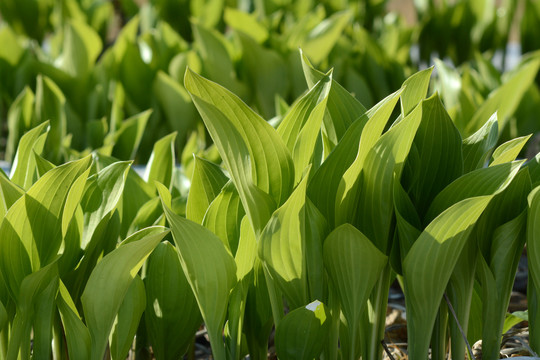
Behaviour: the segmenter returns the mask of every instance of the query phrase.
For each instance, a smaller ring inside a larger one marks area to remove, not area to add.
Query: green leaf
[[[399,179],[407,156],[422,118],[424,106],[419,106],[400,122],[379,138],[367,154],[363,166],[363,176],[357,193],[345,194],[351,198],[344,197],[343,201],[349,206],[351,200],[358,198],[357,209],[352,209],[355,223],[359,224],[358,228],[386,255],[390,250],[390,238],[391,224],[394,210],[393,203],[393,187],[394,175]],[[341,212],[340,223],[346,222],[347,217],[352,215]],[[364,213],[358,213],[358,209],[364,209]],[[361,143],[359,153],[362,149]]]
[[[410,195],[421,218],[422,218],[436,195],[445,187],[461,175],[463,171],[462,142],[460,134],[444,108],[439,96],[436,94],[422,102],[422,119],[414,140],[414,144],[418,150],[419,158],[417,163],[413,162],[413,177]]]
[[[0,192],[1,200],[0,204],[1,210],[1,215],[3,219],[7,212],[11,207],[20,197],[24,195],[24,190],[17,186],[4,176],[0,176]]]
[[[406,117],[425,97],[427,93],[429,85],[430,79],[433,69],[431,66],[430,68],[420,71],[411,76],[404,82],[402,86],[404,89],[401,95],[401,113],[402,117]]]
[[[183,271],[192,289],[208,331],[214,357],[219,360],[225,360],[225,348],[221,337],[225,320],[229,295],[236,282],[236,264],[231,254],[219,238],[207,229],[191,221],[174,214],[164,200],[169,195],[165,187],[159,184],[158,188],[164,209],[165,214],[170,225],[173,237],[178,250]]]
[[[267,29],[259,20],[254,14],[247,13],[233,8],[227,7],[223,15],[225,20],[226,24],[237,31],[244,33],[254,39],[257,43],[261,44],[265,42],[269,36],[269,33]]]
[[[163,227],[152,227],[140,231],[127,238],[123,244],[103,258],[97,265],[92,272],[81,297],[86,321],[92,340],[91,359],[102,359],[106,348],[107,341],[115,319],[134,278],[146,259],[158,244],[168,232]]]
[[[514,161],[520,153],[526,143],[532,135],[520,137],[508,141],[500,145],[492,154],[491,159],[490,166],[498,165],[502,163]]]
[[[82,360],[88,360],[90,355],[91,343],[91,338],[88,329],[81,320],[75,305],[67,289],[64,284],[60,281],[59,291],[57,297],[57,305],[65,332],[69,356],[74,357],[76,356]]]
[[[229,179],[223,172],[220,167],[207,160],[194,156],[194,169],[187,201],[186,216],[188,219],[201,224],[209,207],[212,202],[220,192]],[[222,212],[220,215],[226,214]]]
[[[98,226],[116,207],[124,190],[126,179],[131,162],[127,161],[125,162],[117,162],[110,165],[88,179],[84,195],[81,201],[81,205],[84,212],[84,230],[81,246],[85,250]]]
[[[38,74],[36,88],[35,108],[36,120],[38,124],[42,123],[48,120],[50,121],[50,130],[47,137],[45,148],[45,152],[50,156],[49,158],[55,163],[59,163],[62,153],[62,144],[67,134],[66,103],[65,97],[60,89],[50,78]]]
[[[157,360],[179,359],[187,350],[195,332],[199,327],[202,321],[200,313],[192,290],[183,272],[179,258],[174,246],[167,241],[159,244],[148,259],[145,282],[146,288],[146,302],[145,321],[149,338]]]
[[[23,134],[31,129],[35,117],[34,108],[35,95],[29,87],[25,87],[12,103],[8,110],[7,119],[8,131],[5,160],[10,161],[13,159],[15,151]],[[10,28],[4,26],[4,30]]]
[[[243,98],[248,92],[244,84],[240,83],[237,78],[231,56],[227,48],[229,45],[223,35],[216,30],[208,28],[195,22],[193,25],[193,35],[202,61],[204,73],[211,79]],[[185,86],[189,92],[192,92],[186,82]]]
[[[39,307],[39,299],[43,300],[47,304],[52,296],[53,301],[55,296],[49,292],[55,292],[58,285],[58,273],[56,263],[54,262],[28,275],[21,281],[20,290],[16,297],[16,313],[10,333],[9,343],[7,351],[7,359],[17,359],[18,353],[22,359],[30,358],[31,337],[32,325],[39,315],[44,315],[36,313],[36,307]],[[40,353],[35,357],[46,358],[46,354]],[[40,346],[42,345],[40,340]]]
[[[73,183],[88,170],[91,162],[91,156],[86,158],[60,166],[50,171],[41,178],[22,196],[10,207],[0,227],[0,247],[8,250],[0,252],[0,270],[13,298],[17,301],[20,285],[25,276],[47,264],[51,263],[60,249],[62,241],[62,220],[65,200]]]
[[[428,357],[428,350],[432,331],[443,294],[460,254],[469,236],[476,221],[492,199],[493,195],[486,195],[462,200],[449,208],[430,223],[412,246],[403,263],[403,269],[407,312],[407,325],[409,337],[409,357],[423,359]],[[448,254],[455,254],[453,257]]]
[[[464,172],[465,173],[478,169],[484,166],[488,159],[491,151],[497,143],[498,137],[498,132],[497,113],[494,113],[479,130],[467,138],[463,140],[463,150]]]
[[[328,58],[328,55],[342,35],[343,31],[350,21],[352,16],[351,11],[343,11],[334,14],[322,21],[309,32],[295,47],[300,47],[313,62],[318,65],[324,60]]]
[[[454,181],[446,187],[436,196],[426,214],[426,221],[433,219],[439,214],[454,204],[464,199],[475,196],[489,195],[504,190],[510,183],[521,167],[524,161],[517,161],[509,163],[505,163],[491,167],[478,169],[462,176]]]
[[[527,310],[525,311],[516,311],[512,313],[507,314],[505,319],[502,333],[504,334],[508,332],[512,327],[524,321],[529,321],[528,312]]]
[[[392,252],[390,261],[394,271],[401,275],[403,274],[402,263],[414,243],[421,233],[422,226],[420,218],[411,200],[399,181],[394,179],[394,187],[393,198],[397,229],[397,240],[394,240]]]
[[[79,21],[67,20],[65,27],[63,41],[63,52],[58,60],[59,67],[74,78],[82,78],[91,70],[102,50],[102,43],[100,38],[93,28],[84,22]]]
[[[480,260],[482,268],[480,272],[483,288],[483,315],[482,352],[489,356],[499,356],[502,332],[506,313],[510,300],[510,295],[525,241],[526,211],[523,211],[520,215],[508,222],[498,227],[493,234],[491,254],[490,258]],[[483,284],[490,281],[494,284]]]
[[[275,96],[286,96],[289,88],[290,81],[287,72],[286,64],[283,57],[277,51],[263,47],[251,38],[252,30],[247,33],[238,32],[238,36],[241,42],[243,55],[242,59],[244,68],[251,82],[254,93],[254,101],[263,117],[268,118],[274,115],[274,102]]]
[[[320,131],[332,80],[331,74],[321,79],[309,92],[294,103],[278,127],[277,131],[283,139],[288,149],[293,155],[293,161],[295,165],[295,183],[299,182],[305,169],[309,164],[314,152],[315,144]]]
[[[529,284],[533,285],[538,290],[540,290],[540,221],[537,220],[540,219],[540,187],[535,187],[528,196],[528,202],[529,206],[527,224],[527,251],[529,267],[530,280]],[[536,345],[540,345],[539,340],[535,340]],[[536,329],[536,333],[540,332]]]
[[[253,224],[256,234],[261,231],[275,208],[274,201],[279,204],[288,197],[293,182],[294,170],[290,154],[279,136],[273,128],[231,93],[217,85],[189,71],[185,77],[186,87],[190,92],[223,159],[240,196],[243,205]]]
[[[322,252],[322,243],[326,233],[326,226],[324,217],[316,210],[308,212],[308,201],[306,197],[307,177],[306,175],[285,204],[275,211],[262,233],[259,240],[259,257],[285,296],[291,309],[295,309],[312,300],[309,281],[310,275],[308,271],[316,267],[321,268],[322,264],[317,264],[308,268],[308,256],[318,252]],[[308,245],[312,245],[312,249],[308,249]],[[319,263],[323,256],[319,255]],[[322,274],[319,279],[322,284]]]
[[[174,80],[164,72],[158,71],[153,83],[153,90],[157,100],[163,110],[169,128],[178,133],[177,143],[180,147],[179,150],[184,145],[190,130],[194,127],[198,117],[198,115],[189,95],[183,85]]]
[[[349,127],[367,111],[361,103],[336,81],[332,79],[332,82],[328,96],[327,105],[327,110],[323,121],[325,133],[329,141],[334,147],[339,143]],[[304,74],[310,90],[317,83],[327,75],[315,69],[304,54],[300,52]]]
[[[337,292],[343,313],[349,326],[347,346],[351,347],[345,350],[350,354],[350,358],[356,358],[360,350],[357,343],[361,324],[361,317],[367,304],[367,300],[373,288],[388,260],[386,256],[378,250],[368,238],[350,224],[343,224],[335,229],[326,239],[324,243],[324,264],[334,288]]]
[[[279,358],[286,360],[309,360],[320,357],[326,339],[330,332],[330,313],[324,304],[317,300],[305,306],[294,310],[287,314],[279,324],[276,329],[275,340],[276,351]]]
[[[202,224],[220,238],[224,243],[231,250],[232,254],[236,254],[237,249],[240,236],[240,225],[245,213],[241,203],[240,198],[233,183],[229,182],[223,187],[221,191],[210,204],[203,219]]]
[[[467,125],[466,132],[470,134],[479,129],[492,114],[497,111],[499,120],[499,130],[503,129],[516,109],[526,91],[532,84],[540,66],[540,60],[537,56],[518,69],[503,85],[491,92],[486,100],[475,113],[473,117]]]
[[[155,143],[152,153],[146,167],[145,180],[152,185],[155,180],[163,184],[167,187],[170,187],[172,182],[173,171],[176,165],[174,149],[174,143],[177,133],[175,132],[162,138]]]
[[[110,337],[110,350],[112,359],[125,359],[132,345],[142,315],[146,307],[146,296],[144,284],[140,276],[135,276],[126,294],[118,311],[117,318]]]
[[[310,198],[328,220],[332,228],[336,218],[336,205],[338,194],[341,194],[340,186],[343,176],[351,171],[352,164],[359,161],[354,169],[358,177],[364,160],[357,157],[365,158],[366,149],[371,146],[381,134],[388,119],[399,98],[399,91],[387,97],[352,124],[334,150],[316,171],[309,185],[308,192]],[[360,156],[360,146],[362,146],[362,155]],[[351,180],[354,176],[350,174]]]
[[[116,158],[124,160],[134,159],[136,153],[141,141],[149,118],[152,112],[150,109],[141,113],[137,114],[122,122],[121,127],[111,134],[110,133],[104,141],[104,145],[113,145],[113,150],[112,154]]]

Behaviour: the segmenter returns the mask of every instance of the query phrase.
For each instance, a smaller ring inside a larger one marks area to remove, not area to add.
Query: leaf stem
[[[472,349],[467,339],[467,337],[462,328],[457,316],[451,303],[446,293],[446,291],[443,296],[446,302],[451,313],[455,320],[459,330],[462,336],[467,347],[469,353],[470,359],[475,359]]]

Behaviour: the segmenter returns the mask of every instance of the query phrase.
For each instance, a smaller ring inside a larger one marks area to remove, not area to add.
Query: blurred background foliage
[[[51,132],[45,145],[45,158],[57,164],[97,150],[108,156],[147,162],[155,141],[172,132],[177,132],[175,147],[186,167],[192,160],[192,152],[213,159],[216,155],[183,83],[183,77],[187,67],[231,90],[273,124],[278,124],[294,99],[307,90],[298,49],[302,50],[317,68],[334,70],[332,76],[368,108],[399,87],[406,78],[419,69],[435,64],[437,76],[430,89],[439,91],[454,121],[465,136],[474,133],[495,111],[499,110],[500,142],[521,135],[540,132],[540,125],[535,114],[540,113],[540,92],[534,78],[538,72],[539,55],[533,52],[540,47],[540,4],[533,0],[439,0],[390,1],[306,0],[147,0],[1,0],[0,5],[0,115],[2,134],[2,158],[11,162],[20,137],[31,128],[50,119]]]

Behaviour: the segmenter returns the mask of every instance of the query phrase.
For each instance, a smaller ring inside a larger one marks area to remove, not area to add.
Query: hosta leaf
[[[235,257],[237,281],[238,281],[231,292],[228,311],[228,318],[224,333],[225,332],[228,356],[233,359],[240,359],[242,355],[242,334],[247,295],[253,280],[253,270],[255,262],[257,259],[257,239],[250,223],[246,216],[241,222],[240,239],[238,246],[238,250]]]
[[[406,304],[408,310],[407,323],[409,338],[409,356],[420,359],[427,358],[431,334],[444,291],[454,268],[458,260],[458,256],[448,256],[448,254],[459,254],[463,248],[477,219],[482,213],[493,196],[491,195],[465,199],[450,207],[429,224],[412,246],[403,263]]]
[[[220,84],[239,96],[242,97],[247,94],[247,90],[243,84],[238,81],[230,53],[227,48],[227,42],[223,35],[216,30],[208,28],[198,23],[193,23],[193,35],[198,47],[199,53],[202,61],[204,73],[212,80]],[[186,87],[189,92],[192,92],[186,82]]]
[[[254,359],[262,360],[267,359],[268,347],[268,340],[273,327],[273,322],[270,299],[262,265],[259,259],[255,259],[253,274],[253,282],[248,292],[246,303],[244,319],[244,327],[243,329],[250,355]]]
[[[49,126],[49,122],[47,121],[29,131],[21,137],[19,144],[10,173],[12,181],[16,184],[25,189],[29,189],[36,179],[36,162],[34,157],[34,153],[41,154],[46,140]]]
[[[91,340],[89,331],[80,318],[78,311],[67,289],[61,281],[59,287],[59,291],[57,297],[57,305],[65,332],[66,340],[68,349],[68,353],[71,357],[76,356],[80,357],[83,360],[89,360],[91,344]]]
[[[220,167],[207,160],[194,156],[194,167],[190,190],[188,196],[186,212],[186,218],[200,224],[205,216],[209,206],[220,192],[229,179],[223,172]]]
[[[54,262],[30,274],[23,279],[20,286],[20,293],[17,294],[16,301],[16,314],[12,324],[6,358],[11,359],[17,359],[17,353],[22,359],[30,358],[30,352],[32,324],[37,317],[36,309],[39,305],[38,299],[48,304],[51,296],[54,302],[54,294],[55,290],[58,286],[58,273],[56,263]],[[45,359],[44,353],[36,354],[38,358]]]
[[[464,174],[474,170],[475,170],[484,166],[488,159],[491,151],[496,145],[498,138],[498,127],[497,113],[494,113],[479,130],[467,138],[463,140],[463,148]]]
[[[146,167],[145,180],[152,185],[154,181],[158,181],[168,187],[170,187],[172,181],[173,171],[175,167],[175,162],[174,143],[177,133],[172,133],[162,138],[155,143],[152,153]]]
[[[533,306],[532,299],[538,303],[537,295],[540,290],[540,202],[540,187],[537,187],[532,190],[528,197],[528,203],[529,205],[527,221],[527,241],[526,239],[529,271],[529,284],[528,288],[534,288],[532,293],[528,293],[529,306]],[[537,322],[537,311],[533,311],[531,318],[531,344],[535,350],[535,351],[540,349],[540,323]]]
[[[186,74],[186,86],[192,94],[195,103],[201,113],[206,125],[210,132],[237,189],[243,204],[256,232],[260,232],[269,218],[271,213],[275,209],[274,200],[278,203],[288,196],[293,180],[294,172],[291,158],[287,149],[274,129],[238,99],[224,89],[189,71]],[[198,96],[203,96],[206,100]]]
[[[142,315],[146,307],[146,296],[144,284],[140,276],[135,276],[128,290],[118,311],[116,322],[113,328],[110,339],[111,359],[125,359],[132,345]]]
[[[306,193],[307,177],[304,177],[289,199],[274,213],[260,236],[259,245],[259,257],[284,294],[291,309],[295,309],[310,301],[309,278],[307,265],[308,249],[308,237],[315,247],[322,251],[322,240],[325,235],[325,226],[316,226],[318,220],[324,224],[324,219],[320,214],[314,213],[312,218],[308,217]]]
[[[394,173],[396,178],[400,178],[404,162],[408,154],[421,120],[424,106],[418,107],[399,123],[394,126],[377,141],[370,150],[365,159],[362,181],[359,188],[359,194],[349,194],[359,199],[358,208],[364,211],[355,214],[355,222],[359,224],[359,229],[386,255],[390,250],[390,227],[394,210],[393,205],[393,189]],[[342,213],[341,222],[345,221],[347,214]]]
[[[369,119],[363,128],[359,143],[358,152],[354,161],[342,176],[336,196],[333,201],[336,208],[336,214],[335,218],[336,224],[341,224],[347,222],[346,219],[353,214],[352,210],[356,205],[357,198],[353,199],[357,194],[360,178],[366,157],[372,148],[379,139],[398,100],[402,90],[400,90],[388,96],[368,111],[367,115]]]
[[[191,221],[174,214],[167,204],[168,191],[160,184],[158,188],[164,209],[165,214],[170,225],[173,237],[178,250],[183,271],[192,289],[208,331],[214,357],[219,360],[225,360],[225,350],[221,336],[223,331],[229,295],[236,282],[236,267],[233,257],[219,238],[207,229]]]
[[[359,335],[361,316],[367,303],[367,299],[387,262],[387,257],[377,249],[369,239],[357,229],[349,224],[343,224],[335,229],[326,239],[324,243],[324,264],[334,288],[337,292],[343,313],[350,327],[347,342],[350,348],[346,350],[355,358],[359,353],[356,342]]]
[[[295,101],[281,122],[277,131],[283,140],[288,149],[292,153],[295,144],[302,130],[308,124],[311,113],[314,111],[318,104],[325,104],[332,85],[332,76],[331,73],[322,78],[311,88],[307,94]]]
[[[309,58],[317,65],[327,58],[329,53],[335,45],[352,16],[351,12],[347,11],[343,11],[334,14],[324,20],[314,27],[297,46],[303,49],[307,56]]]
[[[0,202],[1,213],[0,214],[3,218],[11,206],[24,194],[24,190],[13,183],[10,180],[3,176],[0,176],[0,189],[1,203]]]
[[[62,54],[59,59],[59,67],[74,78],[79,78],[87,74],[94,65],[96,60],[102,51],[102,43],[100,37],[91,26],[83,21],[75,21],[71,20],[66,22],[64,33],[63,50]]]
[[[34,313],[33,328],[33,340],[32,345],[33,359],[40,360],[45,360],[50,359],[50,357],[52,346],[52,334],[51,330],[53,326],[53,321],[55,314],[55,299],[59,284],[57,276],[49,284],[40,294],[32,300],[35,302],[33,311]]]
[[[38,124],[50,120],[50,130],[47,137],[46,146],[46,152],[50,154],[52,162],[59,162],[62,150],[62,143],[67,134],[66,105],[66,99],[60,89],[50,78],[39,75],[37,78],[36,91],[35,108],[36,120]]]
[[[29,130],[32,126],[35,114],[34,113],[34,107],[35,95],[29,87],[25,87],[19,95],[14,100],[9,108],[7,115],[8,137],[7,135],[6,153],[5,158],[8,162],[12,160],[19,142],[24,133]],[[4,27],[4,31],[10,27]]]
[[[495,150],[492,155],[491,158],[490,166],[501,164],[507,162],[514,161],[520,153],[526,143],[532,135],[520,137],[508,141],[498,147]]]
[[[505,318],[520,257],[522,253],[525,239],[526,211],[523,211],[518,217],[498,227],[493,234],[493,243],[490,259],[481,260],[482,271],[480,271],[483,287],[483,302],[484,306],[483,311],[483,315],[484,323],[482,337],[482,353],[490,357],[498,357],[500,349],[502,332]],[[490,276],[486,272],[490,273],[492,277],[493,285],[487,284],[484,287],[484,283],[490,281]]]
[[[359,151],[359,144],[368,140],[362,140],[364,136],[369,137],[369,134],[374,137],[378,133],[377,138],[381,134],[385,124],[399,98],[399,93],[395,93],[383,100],[351,125],[339,143],[334,150],[317,170],[313,176],[308,188],[309,197],[328,220],[332,227],[335,220],[336,200],[340,183],[351,165],[355,160]],[[363,164],[359,164],[360,170]],[[328,105],[330,106],[330,97]],[[366,133],[363,133],[365,127]]]
[[[259,19],[253,14],[247,13],[243,11],[228,7],[225,10],[223,17],[227,25],[238,31],[246,34],[253,38],[256,42],[260,44],[266,41],[269,36],[269,32],[264,25],[260,23]]]
[[[50,171],[41,178],[22,196],[11,206],[0,227],[0,246],[8,251],[0,251],[0,268],[5,281],[13,297],[17,299],[19,285],[25,276],[51,262],[60,248],[62,239],[62,217],[64,204],[72,183],[90,167],[91,157],[87,157],[78,161],[65,164]]]
[[[92,339],[91,354],[91,359],[102,359],[104,354],[110,331],[127,292],[134,278],[146,259],[158,244],[168,232],[163,227],[152,227],[140,231],[127,238],[123,244],[106,256],[96,265],[89,278],[81,298],[87,325]]]
[[[416,239],[420,236],[422,227],[420,218],[411,200],[399,181],[394,178],[394,184],[393,198],[397,229],[398,239],[393,245],[391,260],[391,264],[393,268],[398,274],[402,275],[402,263]]]
[[[254,96],[254,101],[263,117],[268,118],[274,115],[274,100],[276,95],[281,96],[285,96],[289,87],[289,79],[287,75],[287,71],[286,64],[282,56],[276,51],[272,49],[267,49],[256,42],[250,37],[252,30],[245,34],[241,32],[238,33],[242,46],[243,56],[243,64],[255,91]]]
[[[231,250],[232,254],[236,254],[236,252],[240,236],[240,224],[245,214],[237,191],[233,183],[229,182],[222,189],[209,206],[205,216],[202,222],[203,225],[219,237],[227,246]]]
[[[226,121],[236,131],[247,147],[251,160],[253,173],[252,178],[254,183],[265,192],[271,194],[277,204],[281,204],[288,198],[293,186],[294,169],[290,153],[276,131],[263,119],[250,109],[237,97],[222,87],[203,78],[188,70],[185,77],[186,87],[191,94],[200,112],[204,114],[213,104],[217,112],[221,113],[222,122]],[[217,120],[210,119],[207,115],[203,114],[203,119],[215,142],[220,138],[213,127],[217,126]],[[219,151],[226,162],[231,160],[226,160],[223,151]]]
[[[146,302],[145,321],[152,348],[158,360],[178,359],[185,353],[192,338],[202,321],[198,306],[192,290],[183,272],[176,248],[167,241],[159,244],[149,258],[147,267],[145,280],[147,301]]]
[[[88,183],[81,203],[84,213],[85,232],[83,233],[82,248],[86,248],[100,222],[115,209],[124,189],[127,175],[131,162],[117,162],[110,165],[88,179]]]
[[[503,129],[506,125],[510,117],[516,109],[526,91],[532,84],[540,66],[540,59],[536,56],[518,69],[504,84],[494,90],[476,112],[466,127],[466,132],[470,134],[475,131],[497,110],[499,120],[499,130]]]
[[[161,106],[170,129],[178,133],[177,143],[181,146],[183,146],[190,130],[194,125],[198,117],[196,110],[186,89],[179,83],[162,71],[158,71],[153,84],[153,89],[156,95],[156,99]]]
[[[280,359],[289,360],[309,360],[320,357],[326,339],[330,332],[330,312],[322,302],[316,300],[305,306],[294,310],[287,314],[279,324],[276,329],[275,341],[276,351]]]
[[[422,218],[431,202],[440,191],[458,177],[462,175],[463,168],[462,151],[462,141],[459,132],[445,110],[437,94],[422,102],[422,120],[415,137],[414,142],[419,154],[418,166],[413,169],[414,177],[411,195],[416,206],[417,211]]]
[[[506,163],[486,168],[482,168],[466,174],[457,179],[446,187],[436,196],[426,214],[426,220],[429,221],[454,204],[469,197],[478,196],[489,195],[502,190],[507,187],[518,172],[524,161],[514,161],[516,162]]]
[[[429,85],[431,74],[433,70],[433,67],[420,71],[411,76],[404,82],[402,86],[404,89],[401,95],[401,113],[402,117],[406,117],[425,97],[427,93]]]
[[[295,182],[299,181],[304,170],[309,163],[314,151],[315,145],[321,126],[326,107],[328,96],[332,82],[331,74],[324,77],[304,96],[294,103],[280,124],[277,131],[283,139],[289,150],[293,155],[293,161],[295,165]]]
[[[161,204],[158,196],[146,202],[146,203],[139,209],[128,230],[128,234],[131,234],[137,231],[149,226],[158,225],[154,223],[163,215]]]
[[[116,158],[126,160],[133,159],[137,151],[141,141],[149,118],[151,114],[151,110],[148,110],[141,113],[137,114],[122,122],[121,126],[113,133],[107,136],[107,137],[104,141],[105,145],[114,145],[112,154]]]
[[[325,133],[331,144],[335,146],[339,143],[349,127],[352,123],[363,115],[367,111],[361,103],[336,81],[332,79],[332,82],[328,96],[327,105],[327,110],[323,121]],[[302,66],[306,80],[310,89],[317,83],[327,75],[313,68],[307,57],[301,51]]]
[[[435,59],[435,64],[437,71],[439,82],[441,96],[445,105],[448,109],[452,109],[459,104],[459,95],[461,88],[461,79],[457,71],[449,65],[443,61],[439,59]]]

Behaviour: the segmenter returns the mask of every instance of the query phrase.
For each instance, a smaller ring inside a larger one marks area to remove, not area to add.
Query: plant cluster
[[[516,159],[530,136],[519,137],[497,146],[500,124],[497,113],[484,112],[478,121],[482,126],[465,139],[436,94],[426,98],[432,69],[421,71],[408,78],[401,87],[368,110],[332,78],[334,74],[318,72],[303,55],[302,64],[309,90],[292,104],[274,127],[228,90],[188,69],[183,81],[219,153],[218,163],[196,156],[188,176],[192,184],[187,192],[175,163],[174,133],[156,142],[143,179],[125,163],[99,151],[57,167],[42,156],[56,125],[44,122],[21,137],[10,176],[0,175],[0,190],[3,219],[0,228],[0,359],[58,358],[102,359],[107,350],[113,360],[125,358],[135,340],[139,354],[151,347],[157,359],[178,359],[187,349],[201,323],[205,323],[215,359],[267,358],[269,336],[275,328],[275,347],[279,359],[381,359],[389,285],[397,278],[402,285],[406,299],[409,354],[411,359],[445,358],[449,339],[453,358],[464,358],[466,347],[458,325],[465,329],[470,343],[482,338],[484,359],[498,359],[502,332],[512,325],[505,321],[513,281],[522,249],[527,242],[530,275],[528,291],[531,348],[540,351],[539,313],[536,304],[540,270],[538,215],[540,208],[540,155],[527,162]],[[456,310],[458,322],[450,317],[444,294]]]
[[[172,132],[177,132],[176,149],[181,153],[193,134],[204,145],[205,138],[199,115],[182,81],[186,66],[230,89],[266,119],[283,116],[285,107],[305,91],[305,82],[297,52],[299,46],[318,68],[334,68],[334,78],[366,106],[370,107],[398,88],[405,79],[435,54],[468,67],[471,73],[462,75],[469,93],[461,99],[468,114],[474,112],[482,105],[488,94],[505,81],[500,72],[487,66],[494,53],[485,50],[503,47],[513,16],[516,0],[510,0],[495,8],[490,0],[453,2],[415,1],[418,24],[408,25],[401,17],[386,13],[387,0],[372,0],[360,2],[338,1],[236,1],[230,0],[196,1],[154,0],[139,8],[133,0],[111,1],[68,0],[60,2],[49,0],[27,0],[26,6],[18,6],[18,0],[5,0],[0,3],[1,20],[10,26],[0,28],[0,75],[0,118],[8,123],[5,159],[11,162],[21,135],[46,120],[60,122],[45,150],[56,165],[98,149],[122,160],[136,159],[141,163],[147,162],[155,141]],[[537,85],[530,85],[534,97],[518,107],[529,114],[540,110],[540,97]],[[136,153],[114,149],[112,144],[127,136],[141,143]],[[534,26],[523,28],[524,50],[536,49],[525,40],[534,36]],[[530,121],[524,130],[518,125],[519,135],[539,128]],[[525,24],[534,22],[535,10],[526,12]],[[411,56],[411,48],[417,46],[420,56]],[[527,8],[536,6],[527,0]]]

